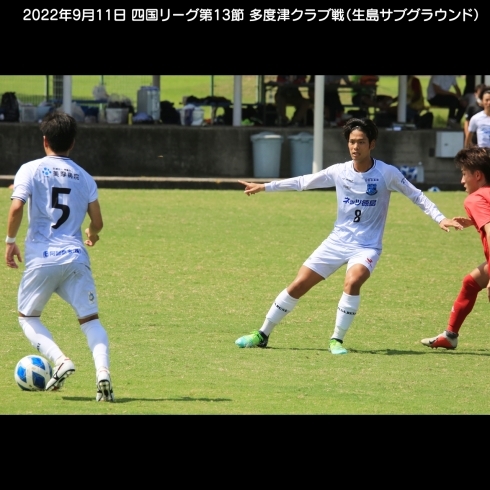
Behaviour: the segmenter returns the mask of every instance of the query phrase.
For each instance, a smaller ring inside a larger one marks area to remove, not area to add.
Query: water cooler
[[[142,86],[137,93],[137,113],[143,112],[151,116],[155,122],[160,121],[160,91],[158,87],[150,86]]]

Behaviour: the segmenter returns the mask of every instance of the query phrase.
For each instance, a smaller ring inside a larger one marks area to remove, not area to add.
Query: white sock
[[[358,310],[360,302],[360,295],[354,296],[343,293],[339,301],[336,317],[336,325],[332,337],[341,340],[343,340],[346,333],[353,321]]]
[[[97,318],[81,325],[81,329],[86,336],[89,347],[92,353],[95,365],[96,371],[102,368],[106,368],[109,369],[109,343],[106,331]]]
[[[266,335],[270,335],[275,326],[289,313],[293,310],[297,303],[299,299],[294,298],[288,294],[287,289],[285,289],[279,294],[275,300],[266,316],[266,320],[260,330],[260,331],[265,333]]]
[[[19,323],[24,333],[34,348],[38,350],[42,356],[46,357],[53,365],[58,358],[65,355],[54,341],[51,333],[50,332],[41,321],[39,317],[18,317]]]
[[[260,327],[260,332],[264,333],[265,335],[269,336],[273,329],[275,328],[276,324],[270,321],[266,318],[261,328]]]

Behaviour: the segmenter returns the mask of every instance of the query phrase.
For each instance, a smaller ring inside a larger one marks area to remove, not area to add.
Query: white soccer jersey
[[[338,205],[336,222],[329,238],[341,245],[350,245],[372,248],[381,251],[383,234],[387,217],[389,202],[392,191],[397,191],[403,194],[434,220],[438,223],[445,217],[430,200],[418,189],[409,182],[396,167],[375,159],[372,168],[366,172],[362,173],[354,171],[353,161],[333,165],[316,173],[273,182],[265,184],[266,191],[287,191],[292,190],[301,191],[310,189],[336,187]]]
[[[29,224],[25,242],[25,267],[36,267],[66,263],[76,260],[89,265],[90,261],[82,239],[81,227],[85,218],[89,204],[98,198],[97,186],[93,178],[83,169],[67,157],[57,156],[47,156],[22,165],[15,176],[13,193],[10,199],[19,199],[28,204],[28,212]]]
[[[470,119],[468,128],[469,132],[476,133],[477,139],[477,143],[479,147],[490,147],[490,117],[486,115],[484,111],[482,111],[475,114]]]

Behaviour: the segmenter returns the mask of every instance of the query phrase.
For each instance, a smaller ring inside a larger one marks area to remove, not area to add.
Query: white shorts
[[[347,263],[347,270],[355,264],[363,264],[372,274],[380,257],[380,251],[376,249],[345,245],[340,246],[327,238],[321,244],[310,256],[303,265],[317,273],[326,279],[343,265]]]
[[[98,313],[98,305],[96,292],[91,270],[87,265],[75,262],[65,264],[41,267],[26,270],[23,274],[18,291],[18,311],[26,316],[40,316],[43,310],[53,293],[57,294],[73,308],[78,318],[83,318]]]

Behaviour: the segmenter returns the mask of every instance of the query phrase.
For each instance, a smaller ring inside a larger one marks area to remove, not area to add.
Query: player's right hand
[[[90,232],[90,228],[86,228],[85,233],[86,234],[88,239],[84,241],[85,245],[90,246],[90,247],[95,245],[96,242],[100,239],[98,234],[91,234]]]
[[[22,258],[20,250],[17,244],[15,242],[11,244],[6,244],[6,252],[5,257],[6,261],[6,265],[11,268],[18,268],[18,266],[15,260],[15,256],[19,260],[17,261],[22,262]]]
[[[444,219],[440,221],[439,226],[443,231],[449,232],[449,227],[453,227],[458,230],[462,230],[463,229],[463,225],[457,221],[453,219],[444,218]]]
[[[265,191],[265,184],[257,183],[253,183],[242,181],[237,181],[245,186],[245,188],[244,193],[250,196],[250,195],[255,194],[262,191]]]
[[[457,222],[463,226],[463,228],[466,228],[470,226],[473,226],[474,224],[472,220],[466,217],[453,217],[453,220]]]

